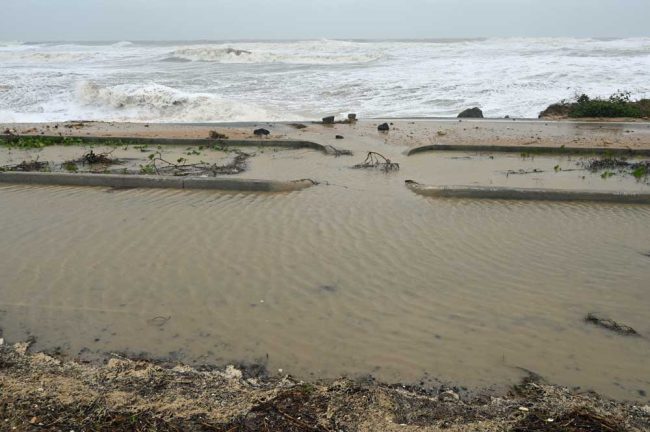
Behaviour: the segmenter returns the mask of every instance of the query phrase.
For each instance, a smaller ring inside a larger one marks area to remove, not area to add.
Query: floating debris
[[[640,336],[636,330],[629,326],[620,324],[613,320],[607,318],[601,317],[594,313],[590,313],[585,317],[585,321],[604,328],[615,332],[622,335],[629,336]]]
[[[172,317],[170,316],[157,316],[147,321],[151,324],[160,327],[164,326]]]

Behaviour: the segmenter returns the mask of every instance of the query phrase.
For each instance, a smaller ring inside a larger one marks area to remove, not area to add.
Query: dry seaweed
[[[527,432],[531,431],[548,432],[623,432],[628,430],[621,425],[621,419],[601,415],[585,408],[578,408],[555,418],[550,412],[532,412],[514,426],[512,432]]]
[[[400,168],[399,163],[392,162],[392,161],[379,153],[370,151],[367,155],[364,161],[361,163],[353,166],[353,168],[358,169],[378,168],[385,172],[397,171]]]
[[[42,353],[31,353],[25,349],[26,344],[0,346],[0,430],[57,431],[81,430],[104,431],[287,431],[291,432],[385,430],[407,429],[411,431],[449,429],[457,432],[475,430],[490,432],[511,430],[524,431],[618,432],[649,430],[650,416],[643,408],[630,403],[604,400],[593,394],[576,395],[563,388],[529,381],[521,393],[493,397],[489,394],[461,397],[444,387],[434,392],[415,386],[382,384],[373,380],[356,380],[342,379],[323,382],[301,382],[289,376],[275,377],[259,374],[252,376],[235,367],[195,369],[175,362],[159,363],[114,356],[106,363],[82,363],[58,359]]]

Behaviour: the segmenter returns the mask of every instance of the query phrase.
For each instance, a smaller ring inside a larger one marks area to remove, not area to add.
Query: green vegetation
[[[0,139],[0,146],[6,146],[11,148],[30,149],[37,149],[57,145],[79,145],[84,143],[80,138],[62,137],[23,136],[16,136],[12,135],[10,136],[5,136],[4,139]]]
[[[631,93],[626,91],[619,91],[606,99],[600,98],[591,98],[585,94],[579,95],[572,101],[563,101],[551,105],[538,116],[541,118],[549,117],[594,118],[650,118],[650,99],[631,100]]]
[[[38,149],[53,146],[67,146],[84,145],[91,146],[94,144],[100,144],[106,146],[128,148],[129,142],[117,139],[109,139],[98,141],[85,140],[84,138],[76,137],[50,136],[31,136],[9,135],[0,135],[0,146],[22,149]]]

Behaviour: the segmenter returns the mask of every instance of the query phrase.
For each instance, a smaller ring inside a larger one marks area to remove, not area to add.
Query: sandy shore
[[[261,127],[270,130],[269,138],[311,140],[323,144],[342,144],[335,136],[342,135],[347,142],[353,139],[355,143],[366,144],[388,143],[409,149],[429,144],[573,147],[592,147],[646,149],[650,148],[650,123],[646,122],[553,121],[545,120],[506,120],[408,119],[388,120],[361,120],[352,124],[341,124],[327,125],[305,122],[303,128],[294,123],[196,124],[160,124],[93,122],[48,123],[38,124],[0,124],[0,130],[21,135],[108,136],[162,138],[208,138],[210,131],[215,130],[226,135],[231,139],[254,139],[253,130]],[[377,132],[377,125],[385,121],[391,124],[390,132]]]

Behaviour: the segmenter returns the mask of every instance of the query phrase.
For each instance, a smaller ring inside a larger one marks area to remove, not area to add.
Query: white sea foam
[[[0,42],[0,121],[58,121],[68,119],[90,119],[144,121],[225,121],[310,119],[352,110],[362,116],[451,116],[470,106],[480,106],[488,117],[513,116],[534,117],[550,103],[573,96],[577,91],[605,97],[620,89],[632,91],[632,97],[650,97],[650,38],[611,39],[539,38],[364,42],[327,40],[282,42],[156,43],[119,42],[115,43],[42,43]]]

